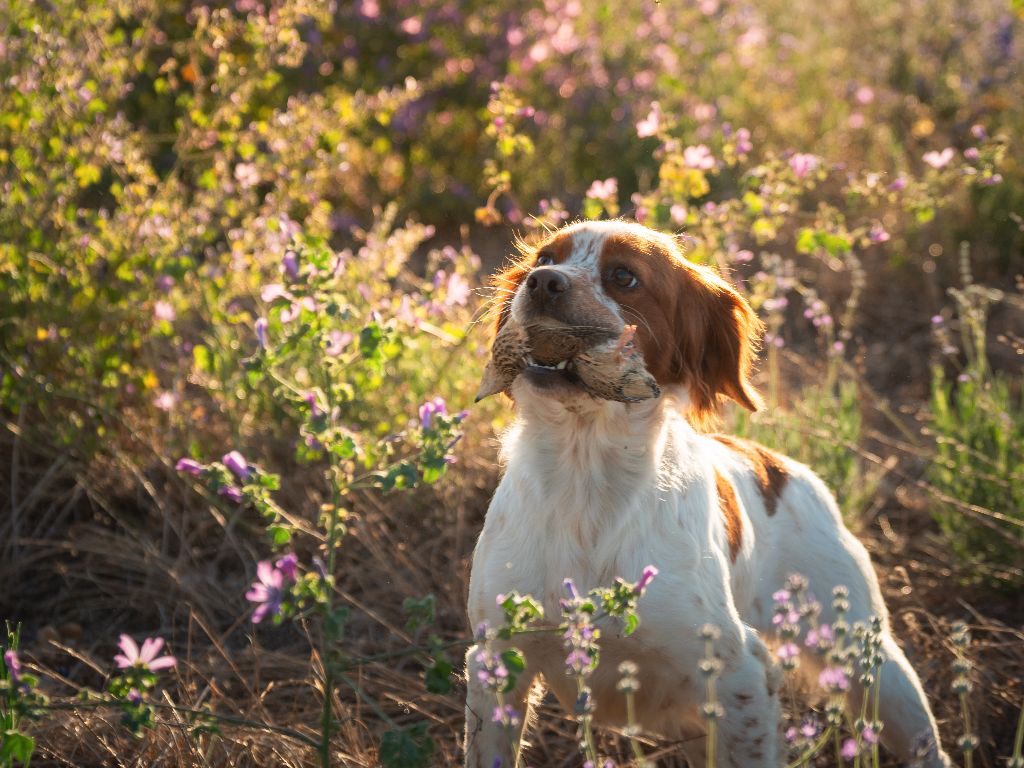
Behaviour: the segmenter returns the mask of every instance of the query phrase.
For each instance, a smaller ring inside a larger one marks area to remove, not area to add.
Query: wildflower
[[[516,728],[521,722],[521,717],[517,710],[510,705],[495,707],[492,718],[493,722],[498,723],[510,728]]]
[[[870,725],[864,727],[862,731],[862,738],[865,743],[873,745],[878,743],[878,735],[874,728]]]
[[[832,667],[830,666],[823,669],[818,678],[819,685],[828,692],[833,693],[843,692],[849,689],[849,680],[844,670],[838,667]]]
[[[952,147],[948,147],[940,151],[931,151],[926,153],[922,156],[922,160],[931,167],[936,169],[940,169],[948,165],[953,159],[955,152]]]
[[[816,722],[810,719],[804,720],[800,728],[800,733],[805,739],[809,740],[815,737],[818,732],[818,726]]]
[[[812,628],[807,632],[805,643],[807,647],[824,646],[828,646],[834,639],[834,635],[830,624],[823,624],[818,627]]]
[[[4,661],[9,671],[11,682],[16,685],[20,684],[23,667],[19,659],[15,650],[11,649],[4,652]]]
[[[736,152],[740,155],[745,155],[750,153],[753,148],[750,138],[751,135],[749,130],[745,128],[739,128],[736,133]]]
[[[146,638],[140,649],[133,639],[126,634],[120,634],[118,645],[122,652],[113,658],[119,669],[126,669],[132,667],[141,667],[152,672],[175,666],[177,662],[176,658],[170,655],[158,656],[164,645],[164,640],[160,638]]]
[[[243,492],[238,487],[228,485],[230,486],[223,486],[218,489],[217,493],[235,503],[240,503],[244,497]]]
[[[294,553],[289,553],[277,560],[275,566],[284,576],[288,580],[292,581],[296,580],[298,559]]]
[[[791,726],[785,732],[785,739],[787,743],[792,744],[796,743],[798,732],[796,728]]]
[[[777,649],[776,654],[781,661],[786,662],[799,657],[800,649],[796,644],[790,642],[782,645]]]
[[[175,466],[176,471],[180,472],[184,472],[193,476],[199,476],[205,468],[203,465],[189,458],[180,458]]]
[[[168,275],[160,275],[155,282],[158,289],[164,292],[168,292],[177,284],[174,278]]]
[[[789,160],[789,165],[795,176],[799,179],[803,179],[818,168],[821,159],[812,154],[796,153]]]
[[[305,296],[298,300],[293,302],[289,307],[282,311],[281,316],[282,322],[288,323],[299,317],[303,308],[311,313],[316,312],[317,308],[316,300],[309,296]]]
[[[891,191],[901,191],[905,189],[907,185],[907,181],[905,177],[899,176],[889,185],[888,189]]]
[[[733,257],[734,261],[742,263],[746,263],[752,261],[754,257],[753,251],[748,250],[744,249],[736,252]]]
[[[419,409],[419,415],[420,423],[423,429],[428,429],[432,427],[433,420],[436,415],[443,415],[447,413],[445,400],[438,396],[422,404]]]
[[[298,256],[295,252],[288,250],[285,254],[282,260],[282,267],[287,276],[293,280],[299,276]]]
[[[328,343],[325,349],[325,353],[333,357],[338,355],[353,341],[354,337],[353,333],[334,330],[329,333],[328,338]]]
[[[618,192],[617,178],[608,178],[603,181],[599,180],[594,181],[586,192],[586,196],[593,199],[605,201],[610,200],[617,196]]]
[[[791,599],[792,595],[789,591],[784,589],[781,589],[772,594],[772,598],[775,603],[782,603],[787,602]]]
[[[154,406],[158,409],[167,412],[172,411],[178,399],[175,394],[168,391],[163,391],[154,400]]]
[[[672,205],[670,209],[670,218],[675,225],[683,225],[686,221],[688,213],[687,206],[677,203]]]
[[[931,323],[934,325],[940,325],[944,322],[944,318],[941,315],[937,314],[931,317]]]
[[[176,313],[172,304],[166,301],[160,300],[154,303],[154,318],[159,321],[173,322],[176,318]]]
[[[279,298],[290,298],[290,294],[285,289],[283,285],[275,283],[264,286],[261,291],[261,299],[265,302],[269,303],[274,301]]]
[[[592,658],[584,651],[580,649],[573,649],[566,658],[565,663],[566,667],[575,674],[582,674],[584,670],[590,669]]]
[[[975,161],[979,159],[980,155],[979,150],[975,147],[969,147],[963,151],[964,158],[970,161]]]
[[[841,755],[846,760],[853,760],[857,755],[859,751],[857,743],[852,739],[848,739],[844,741],[841,750]]]
[[[635,586],[636,593],[642,593],[653,579],[658,575],[659,571],[657,567],[653,565],[648,565],[643,569],[641,577]]]
[[[239,163],[234,170],[234,176],[240,187],[244,190],[256,185],[259,181],[259,174],[254,163]]]
[[[980,179],[978,183],[985,186],[992,186],[1000,184],[1003,180],[1002,174],[994,173]]]
[[[266,317],[260,317],[255,322],[254,329],[260,349],[266,350],[267,346],[267,337],[268,321]]]
[[[128,693],[127,696],[128,701],[135,706],[139,706],[142,702],[142,697],[140,692],[135,688],[131,688]]]
[[[986,139],[988,135],[985,127],[979,124],[976,124],[971,127],[970,131],[973,137],[978,140],[982,140]]]
[[[448,280],[445,304],[450,307],[454,305],[465,306],[470,298],[471,292],[470,285],[467,279],[462,275],[454,271]]]
[[[855,92],[854,97],[859,104],[865,105],[872,102],[875,96],[873,89],[868,86],[861,86]]]
[[[890,240],[890,235],[880,224],[875,223],[871,228],[868,234],[868,238],[871,243],[882,243]]]
[[[702,170],[709,170],[715,168],[715,160],[709,148],[703,144],[693,146],[689,146],[684,149],[683,156],[684,163],[687,167]]]
[[[508,678],[509,673],[507,668],[496,654],[484,649],[477,653],[475,660],[480,666],[477,672],[477,679],[486,687],[496,691],[503,688]]]
[[[222,458],[222,463],[237,476],[240,480],[245,481],[251,476],[252,472],[244,456],[239,451],[235,450],[225,454]]]
[[[257,578],[245,596],[250,602],[259,603],[252,614],[252,622],[257,625],[268,615],[279,615],[285,594],[285,582],[293,580],[287,573],[294,575],[294,565],[289,562],[287,556],[278,561],[278,567],[274,567],[269,560],[257,563]],[[283,562],[286,568],[280,567]]]
[[[646,118],[636,124],[637,134],[639,138],[645,138],[655,136],[660,129],[661,111],[659,102],[654,101]]]

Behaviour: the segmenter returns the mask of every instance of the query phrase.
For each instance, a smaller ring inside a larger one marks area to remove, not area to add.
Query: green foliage
[[[929,432],[935,442],[935,455],[928,467],[928,478],[944,496],[933,504],[932,513],[942,529],[953,552],[970,568],[963,572],[966,579],[1005,585],[1019,585],[1024,579],[1020,556],[1024,543],[1024,398],[1019,379],[990,369],[986,351],[986,322],[989,303],[1002,298],[1000,294],[972,283],[966,249],[961,256],[965,288],[951,291],[957,303],[962,341],[967,364],[955,381],[950,381],[941,365],[933,367]]]
[[[427,723],[423,722],[398,730],[391,730],[384,733],[381,742],[379,756],[383,766],[387,768],[429,768],[432,764],[431,759],[435,751],[434,742],[427,733]]]

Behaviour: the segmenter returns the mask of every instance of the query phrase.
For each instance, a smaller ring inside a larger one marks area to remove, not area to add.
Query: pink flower
[[[975,147],[970,147],[965,149],[963,153],[965,159],[972,161],[978,160],[980,156],[979,150]]]
[[[688,214],[688,210],[686,206],[678,203],[672,205],[670,209],[670,217],[673,223],[677,225],[681,225],[685,224]]]
[[[469,281],[462,275],[454,271],[449,278],[447,286],[447,294],[445,300],[445,305],[450,306],[457,305],[462,306],[466,305],[471,295],[471,291]]]
[[[400,24],[402,31],[409,35],[414,36],[419,34],[422,30],[422,22],[420,18],[416,17],[410,17],[403,20]]]
[[[643,569],[641,577],[635,586],[635,590],[639,593],[643,592],[649,584],[659,573],[659,569],[653,565],[648,565]]]
[[[875,96],[873,89],[868,86],[861,86],[856,91],[854,95],[856,101],[860,104],[865,105],[872,102],[874,100]]]
[[[243,492],[239,488],[229,485],[227,486],[223,486],[218,489],[217,493],[222,496],[237,504],[241,502],[244,496]]]
[[[864,742],[871,745],[878,743],[878,735],[874,729],[870,726],[866,726],[862,732],[862,737]]]
[[[750,140],[751,135],[749,130],[745,128],[739,128],[736,133],[736,152],[740,155],[745,155],[750,153],[753,148],[752,142]]]
[[[169,413],[173,409],[177,402],[177,398],[175,394],[168,391],[163,391],[154,400],[154,406],[158,409]]]
[[[595,180],[587,191],[586,196],[593,199],[600,200],[610,200],[617,196],[618,190],[616,178],[608,178],[603,181],[599,180]]]
[[[931,151],[924,154],[922,160],[931,167],[936,169],[940,169],[948,165],[954,157],[955,153],[953,147],[948,147],[940,151]]]
[[[890,235],[879,223],[875,223],[871,228],[868,234],[868,238],[871,243],[882,243],[890,240]]]
[[[749,250],[744,249],[736,252],[733,257],[734,261],[738,262],[743,263],[749,262],[753,260],[754,256],[753,252]]]
[[[325,349],[326,354],[333,356],[337,356],[353,341],[354,337],[352,333],[335,330],[330,332],[328,337],[329,341]]]
[[[646,118],[640,121],[636,125],[637,134],[639,138],[645,138],[655,136],[660,129],[661,111],[659,102],[654,101]]]
[[[844,759],[849,761],[854,759],[858,755],[859,749],[856,743],[853,739],[848,739],[844,741],[841,750],[841,754]]]
[[[829,644],[833,641],[834,637],[832,629],[829,624],[823,624],[818,627],[808,630],[805,641],[805,643],[809,648],[821,644]],[[840,345],[836,351],[842,351],[843,347],[841,342],[835,342]]]
[[[156,656],[164,646],[164,640],[160,638],[146,638],[143,642],[141,650],[132,638],[125,634],[121,634],[118,645],[122,653],[115,655],[114,660],[119,669],[125,669],[137,666],[150,671],[155,671],[175,666],[177,662],[176,658],[170,655]]]
[[[288,555],[278,561],[278,567],[273,567],[270,561],[260,561],[257,565],[257,579],[246,594],[246,599],[257,604],[252,616],[252,622],[257,625],[268,615],[279,615],[285,594],[285,582],[294,580],[288,574],[294,575],[294,565],[289,559]]]
[[[845,672],[841,668],[835,667],[825,667],[819,675],[819,684],[822,688],[831,693],[843,692],[849,689],[849,680]]]
[[[180,458],[175,466],[175,469],[180,472],[184,472],[193,476],[199,476],[205,468],[203,465],[189,458]]]
[[[428,429],[432,426],[433,420],[436,415],[443,415],[447,413],[445,400],[440,397],[436,397],[427,401],[420,406],[419,413],[420,424],[423,429]]]
[[[289,553],[278,559],[275,565],[285,578],[291,581],[296,579],[298,559],[294,553]]]
[[[800,153],[795,153],[789,160],[789,165],[794,174],[797,178],[802,179],[806,177],[818,168],[821,159],[812,154]]]
[[[290,295],[281,284],[268,284],[261,289],[261,297],[263,301],[269,303],[279,298],[290,298]]]
[[[705,170],[709,170],[715,168],[715,160],[709,148],[703,144],[693,146],[689,146],[685,148],[683,154],[684,164],[690,168]]]
[[[11,680],[16,686],[20,681],[23,668],[15,650],[7,650],[4,654],[4,661],[9,671]]]
[[[259,183],[259,174],[254,163],[239,163],[234,170],[234,176],[240,187],[244,190],[252,187]]]
[[[240,480],[245,481],[251,476],[252,472],[244,456],[239,451],[235,450],[225,454],[222,458],[222,463],[237,476]]]
[[[176,318],[176,313],[173,306],[167,301],[160,300],[154,303],[154,318],[159,321],[173,322]]]
[[[777,649],[776,654],[779,659],[786,661],[793,659],[799,656],[800,650],[796,644],[792,643],[785,643]]]

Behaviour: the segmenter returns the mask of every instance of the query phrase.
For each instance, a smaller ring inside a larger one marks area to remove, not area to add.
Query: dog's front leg
[[[776,768],[783,764],[779,733],[781,712],[777,694],[778,676],[766,647],[753,629],[741,624],[714,645],[722,662],[722,671],[717,683],[717,702],[722,709],[717,721],[717,736],[716,743],[717,765],[733,768]]]
[[[513,689],[502,694],[502,703],[513,710],[512,714],[518,719],[518,723],[511,726],[502,722],[497,696],[487,684],[490,674],[481,659],[481,646],[475,645],[469,648],[466,658],[467,680],[467,691],[464,747],[466,768],[517,768],[523,733],[529,714],[529,693],[533,678],[527,673],[519,674]]]

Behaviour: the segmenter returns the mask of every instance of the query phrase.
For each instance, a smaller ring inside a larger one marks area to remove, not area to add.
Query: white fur
[[[595,718],[621,725],[621,694],[615,690],[618,663],[629,658],[641,667],[637,717],[645,730],[676,738],[694,737],[690,759],[703,760],[702,722],[696,712],[705,695],[697,664],[705,651],[698,629],[708,622],[723,633],[714,648],[724,664],[717,691],[726,715],[719,722],[718,765],[751,768],[783,765],[776,677],[765,642],[772,642],[772,595],[794,571],[808,578],[811,591],[826,603],[835,584],[850,589],[850,622],[880,616],[885,628],[881,702],[884,743],[904,761],[911,759],[916,739],[937,744],[937,730],[917,677],[889,632],[886,610],[866,550],[843,525],[836,503],[823,483],[806,466],[787,461],[788,478],[773,516],[769,516],[750,468],[741,455],[694,430],[682,415],[687,399],[684,387],[651,401],[630,405],[589,398],[560,399],[535,388],[521,376],[513,386],[518,418],[502,439],[505,474],[493,498],[473,559],[468,605],[471,623],[501,624],[495,596],[515,590],[541,600],[549,621],[557,623],[564,579],[572,578],[581,591],[611,584],[617,576],[636,581],[647,564],[661,570],[640,602],[640,628],[625,638],[615,623],[602,624],[601,663],[590,681],[597,705]],[[466,765],[472,768],[517,767],[520,742],[490,720],[495,698],[476,680],[476,646],[467,653]],[[525,635],[514,640],[527,659],[527,673],[506,700],[526,715],[529,689],[539,675],[568,710],[576,699],[575,682],[564,674],[565,650],[558,635]],[[742,522],[742,547],[731,562],[715,485],[716,468],[736,489]],[[601,241],[607,233],[637,225],[590,223],[576,226],[581,247],[565,262],[569,268],[596,267]],[[921,765],[948,766],[948,757],[936,747]],[[827,604],[821,620],[833,621]]]

